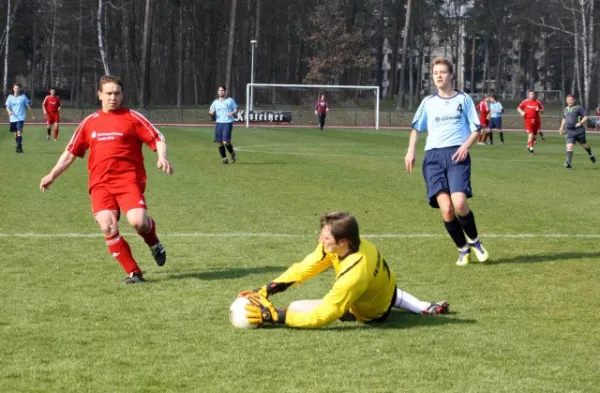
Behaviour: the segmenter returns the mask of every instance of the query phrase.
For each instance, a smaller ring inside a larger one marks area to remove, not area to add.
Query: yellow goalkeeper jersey
[[[319,327],[331,323],[349,311],[360,321],[365,322],[374,320],[384,315],[389,308],[396,289],[396,276],[390,269],[380,251],[370,242],[361,238],[359,250],[340,260],[339,256],[325,251],[322,242],[318,245],[314,252],[305,257],[303,261],[295,264],[272,282],[277,283],[292,283],[296,285],[319,274],[333,265],[336,275],[334,285],[316,308],[309,312],[288,311],[286,317],[286,325],[294,327]]]

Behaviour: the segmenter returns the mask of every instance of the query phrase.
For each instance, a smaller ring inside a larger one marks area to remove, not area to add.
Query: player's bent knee
[[[128,211],[126,215],[128,222],[132,227],[138,231],[143,231],[147,229],[147,223],[146,210],[140,208],[138,209],[132,209]]]

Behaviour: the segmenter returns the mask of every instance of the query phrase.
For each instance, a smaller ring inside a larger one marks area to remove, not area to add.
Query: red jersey
[[[328,108],[328,104],[327,100],[318,100],[315,109],[318,114],[325,114]]]
[[[142,114],[127,108],[120,108],[107,114],[101,110],[90,115],[82,121],[76,130],[67,146],[66,150],[79,157],[84,157],[86,150],[90,150],[88,161],[89,179],[89,188],[90,192],[94,186],[101,184],[111,187],[118,187],[128,183],[146,184],[146,175],[142,150],[143,142],[155,151],[157,141],[165,141],[163,136]]]
[[[476,109],[481,115],[485,115],[485,116],[489,115],[490,111],[488,104],[486,100],[483,100],[479,102],[476,108]]]
[[[537,120],[541,119],[538,110],[544,110],[544,106],[540,101],[536,99],[532,100],[527,99],[522,101],[518,108],[525,112],[524,118],[529,120],[533,119]]]
[[[61,106],[61,101],[59,97],[55,95],[55,96],[48,95],[45,98],[42,105],[44,109],[45,109],[47,113],[51,113],[53,114],[58,113],[58,111]]]

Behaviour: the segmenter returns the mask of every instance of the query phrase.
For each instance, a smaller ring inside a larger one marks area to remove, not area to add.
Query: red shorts
[[[59,123],[59,113],[53,113],[47,112],[46,117],[46,121],[48,125],[55,124]]]
[[[542,122],[538,119],[525,119],[525,127],[527,131],[528,135],[529,134],[537,135],[540,129],[541,123]]]
[[[488,120],[487,115],[480,115],[479,117],[480,123],[482,128],[488,128],[490,123],[489,118]]]
[[[122,211],[126,214],[130,210],[137,208],[147,209],[146,201],[144,197],[145,185],[139,185],[134,183],[130,183],[119,187],[111,187],[100,185],[95,186],[90,192],[90,196],[92,205],[92,211],[94,215],[103,210]]]

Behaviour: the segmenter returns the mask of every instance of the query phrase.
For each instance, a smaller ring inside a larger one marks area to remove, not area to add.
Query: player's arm
[[[60,157],[58,161],[49,174],[42,178],[40,185],[40,191],[47,191],[55,180],[64,172],[70,167],[75,160],[77,156],[70,151],[69,150],[65,150]]]
[[[215,106],[214,102],[212,103],[210,107],[208,112],[211,116],[215,114],[216,107]]]
[[[408,173],[411,173],[414,168],[415,163],[416,159],[416,148],[419,138],[420,132],[416,129],[413,128],[409,137],[409,142],[407,152],[405,158],[405,166]]]
[[[453,155],[452,158],[455,162],[461,162],[465,160],[468,156],[469,150],[472,145],[478,138],[481,131],[481,125],[475,109],[473,101],[468,95],[464,105],[464,110],[469,129],[470,129],[471,133],[469,137],[457,150]]]
[[[566,120],[563,118],[561,122],[560,128],[559,129],[559,133],[562,135],[565,129],[566,125]]]
[[[163,140],[159,140],[155,142],[157,155],[158,155],[157,166],[158,169],[162,170],[162,172],[170,175],[173,174],[174,169],[171,165],[167,157],[167,143]]]
[[[228,117],[232,117],[239,111],[238,106],[233,99],[231,100],[232,106],[232,111],[228,113]]]
[[[521,116],[525,116],[525,110],[524,112],[523,108],[525,101],[524,101],[522,102],[521,102],[517,108],[517,109],[521,115]]]
[[[26,107],[30,114],[32,119],[35,120],[35,116],[30,105],[28,104],[27,103]]]
[[[8,100],[7,100],[5,104],[5,108],[9,116],[13,115],[12,114]]]
[[[538,101],[538,105],[539,103],[537,110],[539,114],[543,113],[545,109],[541,101]]]
[[[305,257],[304,260],[291,266],[282,274],[267,284],[253,291],[245,291],[239,294],[242,296],[255,292],[267,298],[271,295],[282,292],[294,285],[298,285],[305,281],[314,277],[325,270],[330,267],[332,263],[330,257],[324,250],[322,243],[319,243],[315,251]]]

